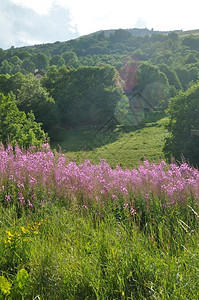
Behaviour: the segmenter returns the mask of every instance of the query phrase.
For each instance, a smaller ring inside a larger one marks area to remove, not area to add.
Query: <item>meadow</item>
[[[105,159],[93,163],[87,159],[80,163],[71,160],[64,154],[51,149],[46,143],[39,149],[32,147],[25,151],[17,147],[13,150],[10,145],[6,150],[1,145],[0,152],[0,274],[0,299],[199,299],[199,293],[199,246],[198,226],[199,182],[199,171],[185,162],[168,164],[163,160],[156,162],[144,160],[135,167],[124,168],[117,164],[113,169]]]
[[[87,159],[94,163],[99,163],[101,159],[105,159],[111,167],[115,168],[118,164],[122,167],[131,168],[138,165],[145,160],[158,161],[163,159],[163,153],[162,149],[165,137],[168,135],[165,125],[168,120],[163,113],[153,112],[145,117],[145,122],[139,126],[121,127],[116,128],[116,130],[107,130],[106,129],[100,131],[93,128],[80,128],[67,130],[61,134],[61,141],[51,143],[51,148],[56,149],[58,152],[61,148],[66,155],[68,159],[80,163]]]

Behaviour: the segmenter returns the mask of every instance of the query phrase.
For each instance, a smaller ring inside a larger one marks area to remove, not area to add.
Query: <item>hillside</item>
[[[22,67],[25,72],[29,71],[26,66],[32,55],[39,53],[45,54],[48,58],[48,65],[57,64],[59,59],[57,57],[53,59],[52,58],[58,55],[62,57],[64,53],[73,51],[76,54],[78,61],[73,67],[83,64],[84,65],[96,65],[100,63],[109,63],[116,66],[124,60],[125,56],[134,55],[139,59],[147,61],[150,60],[153,64],[157,64],[160,62],[156,59],[160,54],[162,60],[170,65],[175,57],[187,55],[192,48],[191,43],[185,51],[180,48],[184,45],[184,37],[191,36],[197,38],[198,34],[198,30],[188,31],[177,30],[173,31],[153,31],[155,30],[132,28],[134,29],[125,29],[100,31],[65,42],[56,42],[17,48],[12,47],[8,50],[0,50],[0,65],[4,61],[4,66],[6,60],[12,64],[19,65],[25,61]],[[39,67],[35,59],[31,59],[37,69]],[[12,57],[17,57],[21,60],[16,62]],[[168,62],[168,58],[173,57],[172,61]],[[65,58],[65,63],[71,65]],[[12,72],[12,73],[17,71],[16,67]],[[106,55],[111,56],[112,57],[103,57]],[[47,65],[41,68],[46,69]],[[0,68],[0,73],[3,73]]]
[[[58,144],[66,154],[67,160],[74,160],[78,162],[82,162],[87,159],[94,163],[99,163],[100,159],[105,159],[114,168],[119,164],[120,166],[130,168],[134,167],[144,160],[147,160],[157,162],[160,160],[164,159],[164,155],[162,151],[164,140],[168,133],[164,126],[167,121],[166,117],[158,120],[155,120],[129,132],[121,131],[119,133],[115,132],[103,134],[102,132],[98,132],[87,128],[66,131],[63,141]],[[52,143],[52,148],[56,147],[57,143]]]
[[[52,144],[58,144],[63,145],[63,150],[76,151],[75,147],[64,146],[74,133],[75,138],[82,140],[81,134],[85,127],[90,134],[89,143],[96,143],[90,139],[94,134],[92,130],[98,130],[105,123],[111,121],[108,126],[115,130],[119,125],[121,129],[126,126],[132,131],[135,127],[139,127],[151,111],[156,111],[162,113],[167,109],[170,101],[180,93],[185,92],[197,83],[199,76],[199,43],[198,30],[185,32],[181,31],[162,32],[146,29],[135,29],[101,31],[66,42],[56,42],[52,44],[46,44],[17,48],[12,47],[8,50],[0,50],[0,92],[7,97],[13,92],[12,100],[16,101],[17,107],[20,111],[24,111],[27,115],[33,112],[35,120],[48,135]],[[31,137],[30,131],[29,136],[22,138],[21,145],[28,145],[29,141],[37,143],[38,136]],[[35,69],[40,70],[42,75],[39,81],[34,80]],[[9,130],[4,135],[4,145],[8,140]],[[106,141],[100,145],[96,144],[92,149],[96,149],[100,146],[105,147]],[[15,144],[16,133],[12,133],[11,136]],[[140,153],[139,160],[144,158],[146,153]],[[40,131],[39,142],[45,135]],[[14,129],[18,132],[17,123]],[[128,119],[130,115],[130,125]]]
[[[191,134],[192,130],[199,133],[199,31],[183,32],[156,32],[146,29],[102,31],[74,40],[6,50],[0,49],[0,264],[0,299],[68,299],[72,300],[127,299],[189,299],[198,300],[199,242],[198,220],[199,196],[199,138]]]

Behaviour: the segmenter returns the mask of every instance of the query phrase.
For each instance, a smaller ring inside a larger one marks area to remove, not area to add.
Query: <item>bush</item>
[[[0,141],[7,147],[10,142],[13,146],[17,144],[21,147],[27,148],[31,145],[41,145],[47,138],[47,136],[41,128],[39,124],[35,122],[35,118],[32,112],[26,115],[25,112],[19,111],[15,102],[15,98],[13,94],[6,96],[0,93]]]

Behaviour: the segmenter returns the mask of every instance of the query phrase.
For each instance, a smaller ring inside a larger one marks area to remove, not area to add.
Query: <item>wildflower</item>
[[[128,203],[125,203],[124,205],[124,209],[127,209],[128,207]]]
[[[9,238],[10,237],[14,237],[14,233],[13,235],[10,231],[6,230],[6,232]]]
[[[23,234],[30,234],[30,231],[24,227],[22,226],[21,225],[21,230]]]
[[[10,195],[5,195],[5,200],[8,202],[10,202],[11,198],[10,200]]]
[[[32,208],[33,206],[33,205],[28,199],[28,206]]]
[[[132,212],[130,213],[135,215],[136,214],[136,210],[134,209],[132,208],[134,207],[132,207],[130,212]]]

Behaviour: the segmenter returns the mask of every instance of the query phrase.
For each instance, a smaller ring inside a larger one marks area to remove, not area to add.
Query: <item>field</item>
[[[123,130],[119,128],[115,131],[108,132],[98,131],[95,129],[90,129],[86,128],[73,130],[67,130],[65,134],[63,134],[63,141],[58,144],[70,160],[74,160],[78,162],[82,162],[87,159],[94,163],[99,163],[100,159],[105,159],[113,168],[118,164],[123,167],[133,167],[145,160],[158,161],[163,158],[163,154],[162,150],[164,139],[168,134],[164,126],[167,121],[167,118],[157,113],[149,117],[148,121],[142,126],[129,129],[128,127]],[[53,143],[51,148],[58,148],[57,143]]]
[[[163,126],[167,119],[160,119],[147,124],[145,127],[125,133],[116,133],[112,140],[106,145],[95,147],[94,140],[85,144],[85,139],[75,145],[76,149],[82,144],[91,147],[90,151],[69,152],[65,154],[52,151],[47,144],[38,150],[31,148],[27,151],[23,151],[16,147],[14,151],[10,146],[6,151],[1,145],[0,154],[0,289],[0,299],[114,299],[199,299],[199,237],[198,233],[199,171],[184,162],[178,165],[164,162],[161,150],[166,131]],[[99,160],[99,156],[106,159]]]
[[[183,31],[178,33],[178,35],[182,38],[190,35],[194,36],[198,36],[199,34],[199,30],[197,29],[195,30]]]

